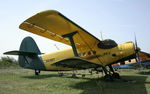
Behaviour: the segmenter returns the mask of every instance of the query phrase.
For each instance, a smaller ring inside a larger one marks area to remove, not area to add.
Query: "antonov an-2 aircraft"
[[[126,60],[130,60],[131,59],[136,58],[136,54],[138,53],[136,45],[135,46],[133,42],[128,42],[121,44],[117,44],[114,40],[108,39],[104,40],[100,40],[72,21],[59,12],[55,10],[45,10],[47,11],[40,12],[26,20],[19,26],[19,28],[27,31],[47,38],[56,41],[66,44],[71,46],[72,48],[65,49],[63,50],[59,50],[55,52],[44,54],[41,53],[34,40],[30,37],[28,37],[24,38],[21,44],[20,49],[19,51],[10,51],[3,54],[14,55],[19,55],[19,65],[22,67],[35,70],[35,74],[37,75],[42,71],[61,71],[76,70],[87,69],[91,69],[91,68],[96,70],[101,67],[103,70],[105,74],[104,78],[107,79],[120,79],[120,77],[118,73],[114,72],[114,71],[111,65],[118,62],[122,62]],[[105,67],[110,66],[107,68]]]

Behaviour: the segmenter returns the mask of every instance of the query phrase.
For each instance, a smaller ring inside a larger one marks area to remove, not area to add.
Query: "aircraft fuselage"
[[[93,51],[87,51],[80,53],[79,51],[78,53],[80,57],[86,59],[91,62],[102,65],[103,66],[109,65],[115,63],[122,61],[129,60],[135,58],[135,50],[134,46],[135,47],[133,42],[125,42],[127,43],[119,44],[117,45],[119,46],[109,49],[103,49],[97,48]],[[60,67],[52,65],[53,63],[61,61],[65,59],[74,57],[74,54],[72,48],[67,48],[69,49],[59,50],[55,52],[44,54],[40,55],[40,56],[42,60],[46,70],[75,70],[72,68],[68,68]]]

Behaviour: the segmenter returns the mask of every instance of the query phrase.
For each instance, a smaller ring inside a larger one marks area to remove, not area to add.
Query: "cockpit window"
[[[98,48],[104,49],[108,49],[113,48],[117,46],[117,44],[114,40],[108,39],[101,41],[97,44]]]

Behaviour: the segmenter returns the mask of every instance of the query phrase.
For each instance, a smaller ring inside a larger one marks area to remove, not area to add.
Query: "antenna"
[[[103,41],[103,38],[102,31],[100,32],[101,36],[101,40]]]

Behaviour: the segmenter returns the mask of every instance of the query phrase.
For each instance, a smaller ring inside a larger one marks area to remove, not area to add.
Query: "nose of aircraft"
[[[127,57],[130,57],[131,55],[131,58],[135,58],[135,52],[136,54],[135,50],[135,46],[134,43],[130,41],[131,42],[128,42],[124,43],[119,46],[120,50],[121,55],[120,53],[121,57],[125,57],[123,58]]]

